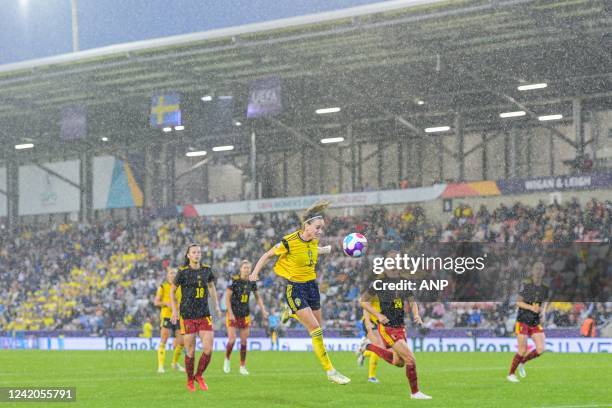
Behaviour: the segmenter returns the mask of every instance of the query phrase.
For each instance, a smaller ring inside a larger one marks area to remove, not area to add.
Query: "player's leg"
[[[183,332],[186,333],[183,335],[185,347],[185,368],[188,380],[187,388],[191,391],[195,391],[194,382],[194,367],[195,345],[196,342],[195,337],[195,333],[191,333]]]
[[[180,334],[179,330],[174,330],[175,335],[173,344],[174,350],[172,362],[172,368],[181,371],[186,371],[179,363],[180,356],[182,355],[184,347],[184,340],[182,334]]]
[[[431,399],[431,397],[419,391],[416,367],[416,361],[414,355],[408,346],[405,340],[401,339],[397,339],[392,346],[394,351],[401,360],[401,364],[405,362],[405,370],[411,391],[411,399]]]
[[[276,347],[276,351],[279,351],[279,337],[277,328],[272,330],[271,339],[272,345],[272,349],[273,351]]]
[[[322,318],[320,309],[315,311],[314,311],[309,307],[307,307],[296,311],[296,315],[300,321],[305,326],[312,338],[313,350],[321,365],[325,371],[330,381],[339,384],[347,384],[351,380],[338,372],[333,366],[325,347],[323,339],[323,335],[320,323]]]
[[[247,351],[248,337],[250,333],[250,329],[248,325],[245,327],[240,329],[240,374],[245,375],[249,374],[246,368],[246,359]]]
[[[531,338],[535,344],[536,348],[530,352],[524,355],[521,366],[529,361],[538,357],[545,351],[545,337],[544,332],[538,332],[532,334]],[[523,377],[527,374],[523,375]],[[524,371],[524,366],[523,369]]]
[[[206,391],[208,390],[207,384],[205,382],[202,376],[210,362],[213,347],[214,335],[211,327],[207,327],[206,330],[200,330],[199,334],[202,344],[202,353],[199,360],[197,371],[195,375],[195,378],[199,385],[201,390]],[[212,320],[211,325],[212,327]]]
[[[378,355],[368,350],[364,351],[364,356],[368,358],[368,381],[373,383],[377,383],[379,382],[376,376],[377,368],[379,357]],[[367,337],[370,342],[380,347],[384,347],[384,344],[378,332],[373,329],[367,332]]]
[[[516,378],[515,372],[518,367],[522,362],[523,358],[527,351],[528,335],[521,332],[525,330],[517,322],[517,334],[518,350],[513,359],[511,364],[509,373],[507,377],[508,381],[512,382],[516,382],[520,381]]]
[[[377,331],[381,340],[382,344],[376,344],[371,342],[369,338],[367,340],[362,346],[364,348],[363,352],[369,351],[373,353],[384,360],[390,364],[399,366],[403,366],[403,360],[400,359],[397,354],[391,350],[388,350],[387,347],[391,347],[394,343],[393,339],[390,338],[388,334],[386,334],[384,325],[378,324]]]
[[[226,346],[226,352],[223,369],[224,373],[229,373],[231,369],[230,364],[230,358],[235,344],[236,338],[236,329],[231,321],[226,317],[226,325],[228,336],[228,340]]]
[[[170,333],[170,329],[163,327],[161,327],[160,332],[160,337],[161,337],[159,346],[157,350],[158,369],[158,373],[163,373],[165,372],[164,368],[165,358],[166,344],[168,340]]]

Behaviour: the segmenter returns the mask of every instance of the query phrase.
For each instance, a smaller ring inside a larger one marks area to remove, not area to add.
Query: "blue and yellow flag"
[[[156,95],[152,97],[152,101],[150,119],[150,123],[151,127],[160,128],[164,127],[177,126],[181,125],[181,121],[180,98],[178,94],[173,93],[171,94]]]

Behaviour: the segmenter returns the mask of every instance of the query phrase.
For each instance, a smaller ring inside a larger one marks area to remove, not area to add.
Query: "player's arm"
[[[217,315],[221,317],[222,313],[219,305],[218,298],[215,286],[214,281],[209,281],[207,287],[208,285],[209,292],[214,303]]]
[[[376,310],[373,306],[371,302],[373,297],[370,293],[366,292],[362,296],[360,300],[360,304],[363,309],[372,315],[376,316],[380,323],[384,324],[389,322],[388,318],[384,315]]]
[[[406,304],[406,312],[411,312],[412,314],[413,319],[414,323],[421,325],[423,324],[423,322],[420,316],[419,309],[418,305],[415,299],[412,296],[408,298],[408,302]]]
[[[540,315],[542,324],[544,324],[546,320],[546,313],[549,303],[550,302],[544,302],[540,309]]]
[[[231,305],[231,298],[233,291],[231,285],[229,285],[226,290],[226,294],[225,301],[226,309],[228,313],[230,321],[231,320],[235,320],[235,318]]]
[[[177,308],[177,304],[175,294],[177,287],[175,283],[171,283],[170,291],[169,295],[170,295],[171,304],[172,312],[171,323],[176,324],[179,319],[179,314]]]
[[[154,306],[159,307],[163,307],[164,305],[162,301],[162,288],[160,285],[157,290],[156,295],[154,299]]]
[[[257,262],[253,270],[249,276],[249,281],[257,281],[259,278],[259,272],[263,269],[270,259],[277,255],[277,247],[273,247],[269,250],[263,254]]]
[[[259,295],[258,291],[254,291],[254,295],[258,306],[261,311],[264,318],[265,319],[267,319],[269,315],[264,305],[262,297]]]
[[[367,333],[368,332],[372,331],[373,327],[373,324],[370,316],[372,316],[364,307],[363,311],[363,315],[364,323]]]
[[[527,303],[525,303],[523,297],[519,295],[516,302],[517,307],[534,312],[535,313],[539,313],[541,308],[537,305],[531,305]]]
[[[328,246],[318,247],[318,254],[327,254],[331,253],[331,245],[326,245]]]

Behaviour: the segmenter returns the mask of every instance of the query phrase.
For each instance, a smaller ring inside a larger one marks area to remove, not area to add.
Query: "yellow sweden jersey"
[[[318,239],[313,239],[309,241],[304,241],[300,236],[298,231],[285,236],[274,248],[274,254],[279,257],[274,267],[275,273],[282,277],[294,282],[305,282],[316,279],[316,271],[315,269],[318,257]]]
[[[162,303],[170,303],[170,292],[171,284],[166,281],[159,286],[157,292],[157,296],[160,296]],[[162,323],[164,318],[171,318],[172,314],[172,309],[166,305],[162,305],[160,313],[160,320]],[[181,300],[181,287],[177,287],[175,294],[175,299],[177,303],[177,310]]]

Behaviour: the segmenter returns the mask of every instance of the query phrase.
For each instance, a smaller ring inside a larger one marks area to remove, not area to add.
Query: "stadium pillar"
[[[352,167],[351,176],[351,191],[354,192],[356,191],[357,183],[357,175],[355,171],[354,171],[357,163],[356,156],[356,142],[354,139],[352,130],[352,126],[350,123],[347,127],[347,138],[350,142],[351,156],[351,163]]]
[[[339,169],[338,184],[337,192],[340,193],[343,191],[344,177],[344,165],[339,165]],[[338,155],[342,163],[344,163],[344,156],[342,147],[338,147]]]
[[[300,151],[301,172],[301,185],[302,195],[306,195],[306,160],[305,149],[302,148]]]
[[[549,135],[549,158],[550,164],[549,162],[550,168],[550,176],[553,176],[555,172],[555,159],[554,148],[555,150],[554,141],[554,133],[551,131]]]
[[[504,178],[508,179],[510,176],[510,135],[508,130],[504,130]]]
[[[383,174],[383,163],[384,159],[383,155],[384,147],[382,142],[377,143],[377,176],[378,188],[382,190],[385,186],[384,187]]]
[[[289,193],[288,190],[288,166],[287,162],[288,158],[287,151],[283,151],[283,159],[282,168],[283,176],[282,174],[283,184],[283,197],[287,197]]]
[[[93,156],[91,151],[86,151],[81,154],[80,161],[80,180],[79,184],[80,196],[80,205],[79,218],[80,222],[89,222],[92,220],[93,208]]]
[[[147,145],[145,148],[144,167],[145,165],[144,178],[143,194],[144,198],[143,206],[146,210],[146,208],[153,208],[153,199],[152,201],[153,194],[152,190],[154,167],[155,169],[153,153],[151,147]]]
[[[421,186],[422,188],[424,179],[423,178],[423,169],[424,165],[423,160],[424,150],[423,148],[424,142],[422,137],[417,137],[416,150],[415,154],[417,159],[418,177],[417,175],[418,185],[420,188]]]
[[[358,149],[357,147],[358,152],[357,171],[358,179],[358,183],[362,190],[363,188],[362,167],[362,160],[363,156],[362,151],[362,144],[358,144]]]
[[[484,131],[481,136],[482,140],[482,180],[486,180],[488,175],[487,172],[488,163],[487,148],[487,135]]]
[[[436,140],[438,151],[438,181],[442,183],[444,180],[444,156],[443,143],[442,136],[438,136]]]
[[[398,143],[397,149],[398,153],[398,175],[397,179],[398,185],[399,186],[404,177],[403,154],[403,141],[401,138]]]
[[[171,206],[175,207],[177,203],[176,202],[176,148],[174,145],[170,145],[168,155],[169,153],[168,168],[168,181],[170,188],[168,189],[167,206]]]
[[[532,135],[530,134],[526,136],[526,159],[527,165],[526,163],[527,171],[527,177],[531,177],[532,175],[533,170],[532,163]]]
[[[464,136],[463,123],[462,118],[460,113],[456,113],[455,118],[455,122],[454,126],[457,137],[457,157],[459,169],[459,181],[465,181],[465,165],[464,142]]]
[[[6,167],[6,182],[7,190],[6,188],[7,200],[7,222],[9,227],[13,227],[17,224],[19,211],[18,207],[19,199],[19,187],[18,172],[19,166],[14,156],[9,154],[7,158]]]
[[[253,191],[252,196],[257,199],[261,198],[259,193],[260,189],[258,188],[257,171],[257,164],[256,141],[256,135],[255,131],[252,131],[251,134],[250,162],[251,172],[251,179]]]
[[[203,167],[203,175],[202,175],[204,188],[203,189],[203,196],[204,202],[209,202],[210,195],[209,180],[209,165],[207,162]]]
[[[168,190],[168,174],[167,151],[167,144],[163,143],[161,146],[159,153],[160,170],[159,179],[161,181],[160,202],[157,202],[161,208],[166,208],[168,203],[167,204]]]
[[[326,171],[326,157],[321,157],[320,161],[319,170],[319,194],[324,194],[326,193],[325,189]]]
[[[573,118],[574,130],[576,145],[576,158],[581,161],[584,155],[585,145],[583,118],[582,100],[576,97],[573,101]]]

